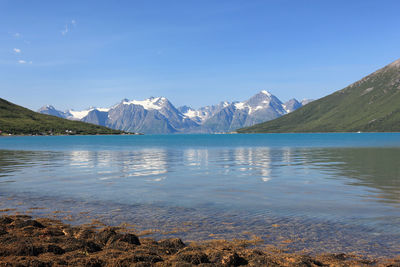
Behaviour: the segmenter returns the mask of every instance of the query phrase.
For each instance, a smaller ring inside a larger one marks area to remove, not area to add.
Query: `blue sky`
[[[221,0],[97,1],[36,1],[0,0],[0,97],[35,110],[46,104],[52,104],[61,109],[82,109],[91,105],[101,107],[111,106],[124,98],[140,100],[152,96],[165,96],[176,106],[187,104],[195,108],[225,100],[244,100],[261,90],[268,90],[283,101],[293,98],[319,98],[340,89],[400,57],[400,1],[355,1],[295,1]]]

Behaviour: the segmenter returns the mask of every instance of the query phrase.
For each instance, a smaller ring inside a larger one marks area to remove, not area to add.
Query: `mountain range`
[[[166,97],[153,97],[143,100],[132,100],[124,99],[119,103],[109,108],[96,108],[92,107],[85,110],[79,111],[70,110],[64,111],[60,111],[50,105],[42,107],[38,111],[39,113],[51,115],[72,120],[77,120],[129,132],[137,132],[149,134],[190,133],[207,133],[230,132],[240,128],[249,126],[277,118],[294,111],[297,109],[310,102],[310,100],[304,100],[300,102],[294,98],[283,104],[278,98],[267,91],[263,90],[244,102],[222,102],[218,104],[195,109],[187,106],[183,106],[176,108]]]
[[[291,113],[271,121],[266,122],[238,130],[241,133],[293,132],[360,132],[400,132],[400,59],[399,59],[339,91],[315,101]]]

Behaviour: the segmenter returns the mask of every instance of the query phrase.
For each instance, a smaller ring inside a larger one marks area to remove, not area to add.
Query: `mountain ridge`
[[[399,59],[353,83],[346,87],[322,98],[314,101],[303,107],[293,112],[274,120],[255,125],[247,128],[238,129],[237,132],[242,133],[297,132],[400,132],[400,108],[398,108],[400,103],[400,59]]]
[[[196,110],[188,106],[183,106],[176,108],[166,97],[151,97],[144,100],[133,100],[125,99],[109,108],[91,108],[80,111],[68,110],[64,112],[56,110],[53,106],[48,105],[39,109],[40,112],[69,119],[78,120],[101,125],[125,131],[130,131],[154,134],[167,133],[203,133],[230,132],[235,130],[244,126],[249,126],[267,120],[273,119],[296,109],[303,104],[296,100],[296,105],[292,105],[290,110],[285,109],[285,103],[282,103],[278,98],[267,91],[263,90],[258,93],[247,100],[242,102],[230,102],[224,101],[214,105],[202,107]]]

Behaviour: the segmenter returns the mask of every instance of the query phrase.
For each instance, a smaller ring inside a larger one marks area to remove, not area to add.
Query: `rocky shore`
[[[400,257],[395,259],[374,259],[348,254],[328,254],[312,256],[286,253],[272,247],[265,249],[255,248],[253,242],[244,240],[228,241],[224,240],[185,244],[177,238],[158,240],[147,238],[140,238],[128,229],[112,227],[104,227],[100,228],[92,225],[71,226],[50,218],[40,218],[34,219],[30,216],[24,215],[0,216],[0,266],[139,266],[276,266],[400,266]]]

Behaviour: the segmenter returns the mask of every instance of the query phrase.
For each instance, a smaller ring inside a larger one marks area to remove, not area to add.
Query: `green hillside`
[[[0,99],[0,130],[4,134],[120,134],[124,132],[92,124],[76,121],[72,121],[48,115],[40,114],[9,102],[1,98]]]
[[[359,131],[368,132],[400,132],[400,59],[373,73],[343,89],[332,94],[312,102],[301,108],[277,119],[237,130],[240,133],[263,133],[286,132],[355,132]]]

